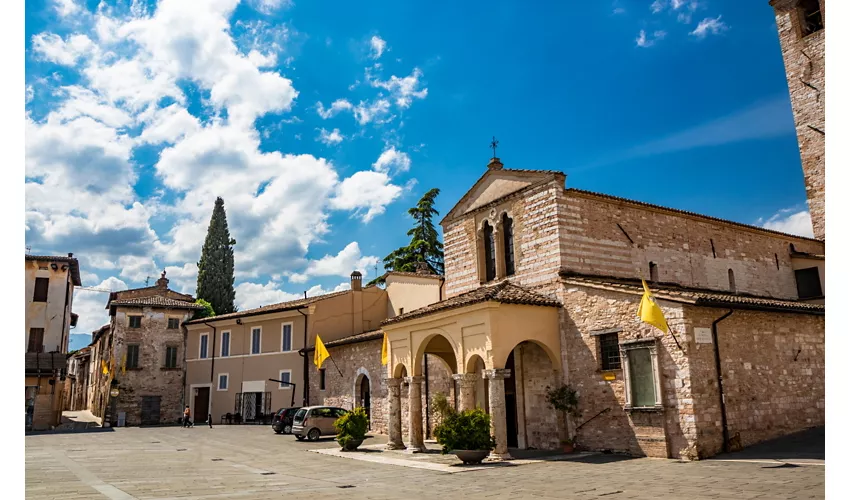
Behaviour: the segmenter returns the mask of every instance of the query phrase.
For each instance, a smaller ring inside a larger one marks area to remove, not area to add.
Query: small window
[[[142,316],[129,316],[129,328],[141,328],[141,324]]]
[[[35,280],[35,287],[33,297],[33,302],[47,302],[48,294],[49,282],[49,278],[37,277]]]
[[[229,376],[229,374],[219,374],[218,383],[218,390],[220,391],[224,391],[228,390]]]
[[[43,344],[44,338],[44,328],[30,328],[29,338],[27,352],[32,353],[39,353],[44,352],[44,348]]]
[[[736,284],[734,272],[731,268],[730,270],[729,268],[728,273],[729,289],[733,294],[737,293],[737,289]]]
[[[283,370],[285,371],[280,371],[280,375],[279,380],[281,381],[279,385],[279,389],[290,389],[292,386],[288,384],[291,382],[291,370]]]
[[[199,358],[204,359],[208,357],[208,334],[202,334],[200,337],[199,354]]]
[[[292,351],[292,323],[282,324],[282,342],[281,351]]]
[[[495,253],[496,247],[493,227],[485,220],[483,229],[485,269],[485,282],[493,281],[496,277],[496,258]]]
[[[165,368],[177,368],[177,354],[178,348],[175,346],[166,346]]]
[[[801,36],[804,37],[824,29],[823,17],[820,8],[820,4],[819,0],[800,0],[797,9],[797,14],[800,27]]]
[[[655,282],[659,281],[658,280],[658,267],[656,263],[652,262],[649,263],[650,277],[650,281]]]
[[[774,253],[775,259],[776,269],[778,270],[780,269],[780,265],[778,255],[776,252],[775,255]]]
[[[399,315],[405,314],[404,313],[404,309],[402,306],[399,310]]]
[[[261,328],[253,328],[252,331],[252,337],[251,354],[261,354]]]
[[[168,324],[167,328],[170,329],[179,329],[180,325],[180,321],[179,318],[168,318]]]
[[[503,228],[504,246],[505,272],[506,276],[511,276],[515,274],[514,245],[513,224],[512,220],[507,214],[503,214],[502,221]]]
[[[230,331],[223,331],[221,334],[221,344],[220,357],[229,357],[230,337]]]
[[[610,333],[597,336],[600,349],[600,362],[602,370],[616,370],[621,368],[620,354],[618,337],[618,333]]]
[[[652,359],[652,354],[649,348],[630,349],[627,352],[629,364],[629,371],[631,391],[631,406],[637,408],[655,407],[657,401],[656,396],[655,377],[653,372]]]
[[[810,268],[794,270],[797,284],[798,296],[801,299],[806,299],[819,298],[823,297],[823,293],[820,280],[818,267],[812,267]]]
[[[319,369],[319,380],[320,390],[324,391],[325,389],[326,391],[326,385],[325,370],[326,369],[323,368]]]
[[[127,369],[134,369],[139,368],[139,345],[135,344],[128,344],[127,349],[126,363],[125,365]]]

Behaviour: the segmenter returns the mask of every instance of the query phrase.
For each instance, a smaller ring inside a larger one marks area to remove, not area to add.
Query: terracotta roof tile
[[[345,337],[324,343],[327,348],[337,347],[345,345],[382,339],[383,335],[383,331],[379,329]],[[311,346],[306,349],[307,352],[315,350],[315,346]]]
[[[425,278],[437,279],[444,280],[444,275],[423,273],[412,272],[394,271],[390,271],[386,273],[385,272],[384,277],[387,277],[391,275],[412,277]]]
[[[726,307],[769,311],[825,314],[825,305],[814,304],[787,299],[781,299],[743,294],[732,294],[714,290],[686,287],[672,283],[649,283],[653,295],[661,299],[709,307]],[[585,275],[561,270],[561,276],[567,283],[594,288],[623,292],[633,294],[643,294],[643,288],[640,279],[630,279],[600,276]]]
[[[430,305],[419,309],[414,310],[386,320],[381,325],[386,325],[428,315],[434,313],[479,303],[491,301],[509,304],[517,304],[558,307],[562,306],[557,300],[551,299],[535,293],[516,285],[506,280],[494,285],[485,285],[473,290]]]
[[[112,300],[107,307],[123,306],[128,307],[136,306],[141,307],[147,306],[152,307],[178,308],[187,309],[203,309],[204,306],[192,302],[173,299],[156,295],[152,296]]]
[[[231,319],[262,314],[280,312],[308,306],[316,302],[348,293],[350,290],[345,290],[296,300],[273,304],[252,309],[225,314],[212,317],[189,321],[185,324],[195,324],[205,322],[216,321],[224,319]]]

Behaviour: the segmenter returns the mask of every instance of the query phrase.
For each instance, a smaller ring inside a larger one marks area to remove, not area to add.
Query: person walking
[[[212,429],[212,415],[210,414],[208,414],[208,419],[207,421],[209,425],[209,428]]]
[[[190,420],[191,414],[190,408],[187,404],[186,406],[183,413],[183,427],[192,427],[192,424]]]

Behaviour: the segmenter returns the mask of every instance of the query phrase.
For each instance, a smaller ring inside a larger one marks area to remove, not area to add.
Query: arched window
[[[496,278],[496,265],[495,250],[496,248],[493,227],[485,220],[483,229],[484,243],[485,273],[485,281],[489,282]]]
[[[502,220],[504,244],[505,272],[506,276],[510,276],[515,274],[514,247],[513,228],[512,219],[507,214],[503,214]]]
[[[733,269],[729,269],[728,272],[729,288],[732,293],[737,293],[735,278]]]
[[[656,263],[652,262],[649,263],[650,275],[650,281],[654,282],[658,281],[658,267]]]

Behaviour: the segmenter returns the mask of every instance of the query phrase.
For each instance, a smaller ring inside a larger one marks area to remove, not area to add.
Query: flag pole
[[[340,370],[335,362],[335,361],[332,356],[328,355],[329,359],[331,359],[333,363],[341,377],[343,376]]]

